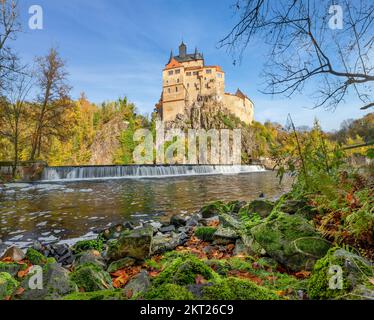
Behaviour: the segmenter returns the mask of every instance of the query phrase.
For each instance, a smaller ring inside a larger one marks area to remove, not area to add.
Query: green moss
[[[154,286],[144,295],[144,299],[155,300],[190,300],[194,299],[194,297],[192,293],[188,291],[185,287],[174,284],[172,284],[166,283],[159,286]]]
[[[99,237],[98,239],[90,240],[86,240],[78,241],[72,248],[75,254],[80,253],[83,251],[92,250],[103,251],[103,242],[102,238]]]
[[[82,289],[87,292],[91,292],[96,291],[112,288],[112,281],[110,276],[108,272],[103,271],[100,267],[94,264],[90,263],[86,263],[79,266],[71,275],[71,279],[78,287],[78,288]]]
[[[27,264],[26,263],[22,264],[12,262],[8,263],[4,262],[0,262],[0,272],[5,272],[10,274],[15,277],[20,270],[24,270],[27,268]]]
[[[79,292],[70,294],[63,297],[62,300],[125,300],[124,293],[120,290],[100,290],[102,291],[86,292]]]
[[[373,276],[373,269],[364,264],[362,258],[353,254],[346,252],[346,257],[336,254],[338,250],[344,253],[342,249],[332,247],[324,257],[316,262],[309,282],[308,293],[311,299],[336,299],[343,298],[353,287],[355,283],[365,282],[369,276]],[[342,276],[343,284],[343,289],[330,289],[329,282],[333,275],[329,273],[331,266],[340,266],[343,272]],[[351,270],[348,273],[347,264]]]
[[[26,258],[31,264],[36,265],[43,265],[47,262],[47,258],[42,254],[36,250],[32,248],[28,248],[27,252],[26,253]]]
[[[213,270],[202,261],[192,255],[188,254],[176,254],[172,255],[169,255],[166,262],[164,262],[165,269],[154,279],[154,284],[172,283],[174,284],[183,285],[194,284],[197,275],[201,275],[207,280],[215,279],[219,277]]]
[[[267,218],[264,222],[252,228],[250,232],[258,243],[264,248],[269,255],[292,270],[297,271],[304,269],[311,269],[316,260],[324,256],[330,247],[330,243],[321,237],[307,220],[300,216],[290,215],[283,213],[278,213],[276,217]]]
[[[0,275],[0,300],[4,300],[6,298],[10,296],[14,293],[18,286],[18,282],[8,273],[4,272],[1,272]]]
[[[144,263],[144,264],[147,268],[151,268],[157,270],[161,270],[163,266],[162,267],[162,263],[158,262],[153,259],[146,259]]]
[[[217,229],[213,227],[198,227],[195,231],[195,236],[203,241],[213,241],[213,236]]]
[[[261,287],[250,281],[245,280],[231,277],[215,282],[212,286],[205,286],[203,289],[203,299],[214,300],[276,300],[280,299],[273,291],[268,289],[264,287]]]
[[[136,260],[129,257],[125,257],[125,258],[112,262],[109,266],[107,270],[107,272],[112,273],[116,271],[124,268],[130,266],[134,265],[135,261]]]
[[[200,213],[201,213],[203,218],[208,218],[219,215],[219,214],[224,213],[230,212],[230,207],[226,205],[221,201],[218,201],[211,203],[201,208]]]

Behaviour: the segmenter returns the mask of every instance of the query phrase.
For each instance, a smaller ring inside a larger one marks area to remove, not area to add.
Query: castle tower
[[[162,78],[163,84],[163,89],[160,103],[158,108],[163,120],[168,121],[174,120],[178,114],[184,114],[186,107],[190,106],[197,100],[199,96],[214,97],[225,103],[230,111],[244,122],[249,123],[253,121],[253,106],[251,101],[240,91],[235,95],[225,94],[225,74],[221,67],[216,65],[210,66],[205,65],[204,57],[196,47],[193,53],[188,53],[186,46],[183,41],[179,46],[179,55],[174,56],[171,50],[170,58],[163,71]]]

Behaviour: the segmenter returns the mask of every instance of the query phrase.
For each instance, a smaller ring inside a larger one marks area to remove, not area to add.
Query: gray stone
[[[187,222],[187,219],[184,217],[180,215],[176,215],[172,216],[170,220],[170,224],[175,225],[173,226],[178,227],[185,226]]]
[[[164,226],[159,229],[161,231],[159,232],[166,233],[170,232],[175,231],[175,226],[173,225],[167,225],[169,226]]]
[[[234,243],[239,237],[239,236],[236,231],[231,228],[229,228],[219,227],[215,232],[213,236],[214,243],[220,245],[225,245],[230,243]]]
[[[274,203],[271,202],[266,200],[254,200],[248,204],[247,211],[248,209],[248,214],[256,213],[262,217],[263,218],[269,216],[272,211],[274,207]]]
[[[188,238],[187,234],[183,233],[178,234],[174,233],[170,233],[172,234],[165,234],[158,236],[156,235],[153,239],[151,251],[151,254],[157,254],[172,250],[176,248],[177,246],[182,245],[188,240]]]
[[[109,266],[107,270],[108,273],[112,273],[118,270],[134,265],[136,261],[135,259],[129,257],[125,257],[117,261],[112,262]]]
[[[132,297],[146,291],[150,288],[151,284],[147,271],[143,270],[142,271],[129,281],[124,288],[124,293],[126,297]]]
[[[63,296],[78,291],[78,287],[71,281],[69,275],[69,271],[65,269],[56,263],[48,264],[43,268],[43,289],[30,289],[29,284],[30,277],[34,275],[34,273],[29,274],[22,282],[21,285],[25,290],[22,295],[20,295],[19,299],[24,300],[51,300],[58,299]]]
[[[157,232],[162,226],[163,225],[159,222],[151,222],[150,224],[154,230],[155,231]]]
[[[153,235],[153,231],[152,227],[145,227],[140,229],[128,230],[122,232],[118,240],[118,241],[109,244],[107,254],[107,258],[112,261],[118,260],[127,256],[137,259],[142,260],[148,257],[150,253]]]
[[[73,267],[76,268],[80,265],[82,265],[86,263],[91,263],[103,269],[104,269],[106,268],[106,264],[99,251],[93,250],[87,250],[76,256],[76,257],[73,263]]]
[[[25,253],[19,248],[15,246],[12,246],[6,250],[0,259],[0,260],[4,260],[5,258],[9,258],[13,261],[18,262],[24,259],[25,257]]]

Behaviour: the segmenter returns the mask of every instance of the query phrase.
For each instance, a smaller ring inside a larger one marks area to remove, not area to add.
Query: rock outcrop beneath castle
[[[250,163],[253,161],[250,157],[255,146],[254,131],[250,126],[231,113],[229,109],[225,106],[224,102],[214,95],[212,96],[208,96],[198,97],[198,99],[190,105],[185,107],[183,113],[178,114],[174,120],[164,122],[165,129],[180,129],[184,131],[191,129],[202,129],[206,130],[215,129],[219,130],[222,129],[241,129],[241,134],[242,154],[246,156],[242,160],[243,163]]]

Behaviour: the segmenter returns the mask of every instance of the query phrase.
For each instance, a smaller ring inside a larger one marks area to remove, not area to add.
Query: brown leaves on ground
[[[248,272],[240,270],[232,270],[228,272],[228,276],[232,276],[244,279],[249,280],[257,284],[258,285],[262,285],[264,281],[260,278]]]
[[[211,243],[202,241],[193,235],[186,243],[185,245],[176,247],[176,251],[192,253],[201,259],[224,259],[232,257],[235,246],[234,244],[220,245],[215,245]]]
[[[139,273],[141,270],[141,266],[133,266],[118,270],[115,272],[111,273],[113,286],[115,288],[121,288],[127,284],[129,280]]]

